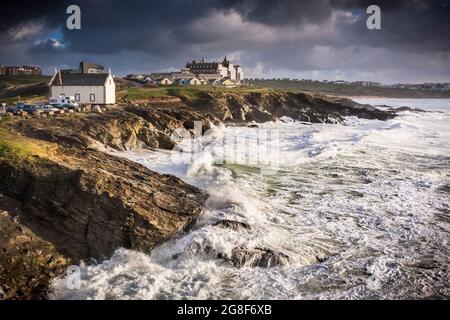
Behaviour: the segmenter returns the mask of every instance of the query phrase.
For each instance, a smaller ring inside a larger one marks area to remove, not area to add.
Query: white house
[[[178,83],[182,85],[200,85],[203,83],[200,80],[194,77],[193,78],[183,79],[179,80]]]
[[[154,80],[155,84],[162,85],[172,85],[173,83],[174,82],[170,79],[166,77],[157,79]]]
[[[108,73],[88,73],[84,74],[80,73],[65,73],[55,69],[55,72],[49,84],[50,88],[50,97],[67,96],[75,97],[74,98],[76,102],[86,104],[116,104],[115,83],[110,69]]]

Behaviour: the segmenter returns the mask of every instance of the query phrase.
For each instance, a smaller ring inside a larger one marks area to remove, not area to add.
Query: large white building
[[[187,63],[186,68],[190,73],[194,74],[199,78],[227,78],[233,81],[242,81],[244,78],[243,68],[239,65],[235,65],[231,63],[226,56],[222,62],[206,62],[203,58],[198,62],[194,61]]]
[[[75,97],[74,98],[76,102],[84,104],[116,104],[115,83],[110,69],[108,73],[65,73],[55,69],[55,72],[49,84],[50,88],[50,97],[67,96]]]

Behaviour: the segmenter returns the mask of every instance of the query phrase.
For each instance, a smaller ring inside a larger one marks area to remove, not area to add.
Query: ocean
[[[360,103],[418,107],[430,112],[402,112],[399,117],[386,121],[347,118],[343,124],[309,124],[290,121],[262,124],[257,128],[239,127],[215,128],[207,138],[193,144],[203,152],[195,157],[188,150],[183,153],[145,150],[120,152],[114,154],[133,160],[157,172],[173,174],[208,192],[210,196],[204,213],[191,230],[157,247],[149,254],[119,248],[109,260],[83,267],[80,290],[68,289],[65,278],[53,281],[51,295],[52,299],[399,299],[450,298],[450,99],[356,99]],[[230,262],[235,248],[276,253],[281,257],[276,265],[267,267],[255,266],[252,258],[238,266]],[[234,149],[234,163],[221,161],[224,149],[223,137],[237,137],[233,145],[246,147]],[[225,228],[216,224],[220,219],[247,223],[251,228]],[[260,141],[265,146],[257,151],[263,161],[250,161]]]

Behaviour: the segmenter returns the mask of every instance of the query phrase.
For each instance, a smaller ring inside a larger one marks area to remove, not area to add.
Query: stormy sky
[[[9,65],[35,64],[43,67],[45,73],[51,73],[55,67],[76,67],[79,61],[85,60],[111,67],[115,75],[156,71],[175,70],[185,65],[187,61],[204,57],[208,60],[220,60],[225,55],[243,66],[247,77],[284,77],[314,79],[372,80],[387,83],[450,82],[450,0],[359,1],[355,0],[275,0],[269,1],[247,0],[103,0],[39,1],[3,0],[0,4],[0,64]],[[81,7],[81,30],[67,30],[66,25],[66,7],[75,3]],[[381,8],[381,30],[369,30],[366,26],[366,8],[374,3]]]

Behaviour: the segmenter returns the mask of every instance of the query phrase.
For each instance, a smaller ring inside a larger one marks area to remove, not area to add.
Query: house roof
[[[161,77],[153,79],[155,81],[161,81],[166,80],[173,81],[169,78],[167,77]]]
[[[60,85],[69,86],[103,86],[106,82],[107,77],[108,79],[109,74],[105,73],[106,74],[85,74],[67,73],[63,73],[59,72],[55,74],[50,83],[50,86],[54,85],[55,86],[62,86]]]

